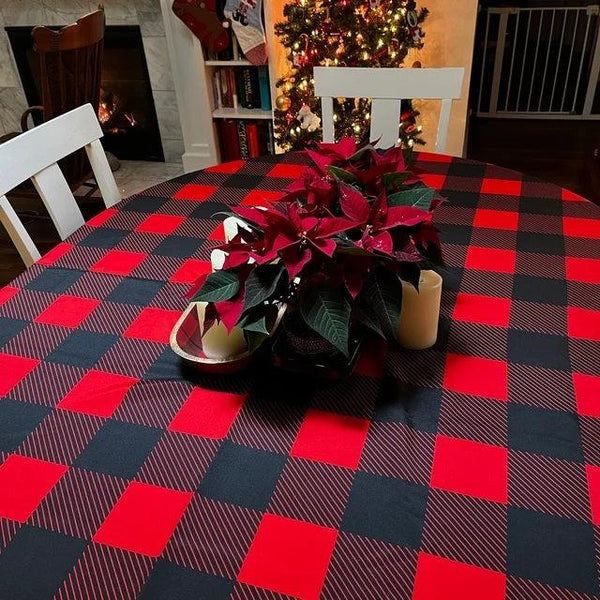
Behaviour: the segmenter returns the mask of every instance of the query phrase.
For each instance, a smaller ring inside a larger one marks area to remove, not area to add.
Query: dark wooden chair
[[[22,132],[27,131],[30,116],[40,122],[39,113],[41,113],[41,122],[46,122],[75,108],[90,103],[97,115],[100,98],[101,72],[105,25],[105,18],[103,7],[82,17],[75,23],[57,30],[42,26],[35,27],[32,31],[35,52],[39,57],[39,78],[40,94],[42,105],[29,107],[22,116],[21,123]],[[58,162],[72,191],[77,189],[93,176],[91,167],[83,150]],[[4,137],[9,138],[19,134],[15,133]]]

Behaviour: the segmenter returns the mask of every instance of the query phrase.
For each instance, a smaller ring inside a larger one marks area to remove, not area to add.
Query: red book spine
[[[231,119],[225,119],[220,122],[221,159],[224,162],[241,159],[240,146],[238,136],[237,125],[236,121]]]
[[[260,156],[260,146],[258,132],[258,127],[256,123],[248,123],[246,126],[247,139],[249,155],[250,158],[256,157]]]

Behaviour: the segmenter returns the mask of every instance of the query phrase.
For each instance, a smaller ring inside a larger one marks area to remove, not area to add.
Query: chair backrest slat
[[[380,138],[378,147],[388,147],[395,144],[398,138],[398,129],[393,125],[399,123],[400,111],[400,100],[405,99],[442,99],[442,108],[438,130],[438,140],[436,144],[436,151],[443,152],[445,148],[450,111],[452,100],[460,98],[464,73],[464,68],[429,68],[425,69],[391,68],[380,68],[314,67],[315,95],[321,97],[323,136],[324,141],[332,142],[334,138],[332,99],[340,97],[351,98],[372,98],[371,129],[371,141]]]
[[[86,104],[9,140],[0,146],[0,199],[0,218],[26,264],[31,264],[41,256],[5,197],[8,192],[30,178],[42,199],[62,240],[84,225],[84,219],[57,161],[84,147],[106,206],[111,206],[120,200],[119,192],[100,142],[102,131],[94,110],[90,104]]]

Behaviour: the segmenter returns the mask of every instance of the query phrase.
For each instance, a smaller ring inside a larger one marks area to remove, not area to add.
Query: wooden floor
[[[523,172],[572,190],[597,203],[600,203],[600,157],[593,155],[600,150],[600,121],[512,119],[496,119],[472,117],[469,124],[467,157],[492,163]]]

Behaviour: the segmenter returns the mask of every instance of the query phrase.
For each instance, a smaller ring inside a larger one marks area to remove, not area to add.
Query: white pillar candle
[[[437,337],[442,285],[442,277],[433,270],[422,270],[420,277],[418,292],[410,282],[402,281],[403,291],[401,313],[398,325],[397,338],[400,344],[405,348],[418,350],[428,348],[435,344]]]
[[[222,322],[214,322],[205,332],[203,327],[206,302],[197,302],[197,308],[198,318],[202,335],[202,348],[206,357],[217,360],[223,360],[237,356],[243,353],[247,350],[247,345],[243,331],[239,327],[234,327],[230,333]]]

